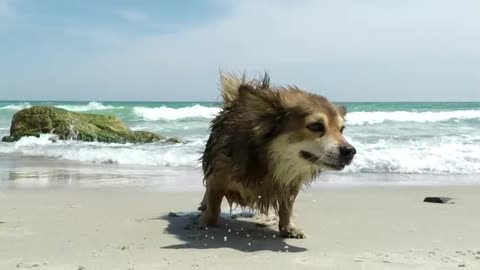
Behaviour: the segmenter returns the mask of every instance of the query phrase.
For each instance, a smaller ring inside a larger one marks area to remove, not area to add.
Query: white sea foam
[[[480,110],[457,110],[455,111],[443,111],[433,112],[429,111],[423,112],[396,111],[388,112],[383,111],[373,112],[352,112],[347,114],[346,118],[349,125],[379,124],[386,122],[436,122],[452,120],[480,119]]]
[[[80,112],[85,111],[106,110],[117,109],[122,109],[125,107],[121,106],[117,106],[105,105],[100,102],[92,101],[85,105],[55,105],[55,107],[65,109],[71,111],[76,111]]]
[[[458,110],[454,111],[440,111],[434,112],[430,111],[422,112],[396,111],[358,112],[352,112],[347,115],[347,120],[349,125],[380,124],[386,122],[415,122],[419,123],[426,122],[437,122],[453,120],[480,119],[480,110]],[[216,107],[207,107],[199,105],[195,105],[190,107],[176,108],[170,108],[165,106],[153,108],[145,107],[134,107],[132,113],[146,121],[171,120],[176,120],[188,118],[201,118],[210,119],[214,117],[220,112],[220,108]]]
[[[1,107],[0,106],[0,110],[12,110],[16,111],[31,107],[31,104],[27,102],[23,103],[17,104],[12,104]]]
[[[475,138],[447,137],[437,137],[439,138],[420,139],[408,141],[397,141],[393,139],[382,139],[372,143],[363,143],[354,139],[350,139],[351,143],[356,147],[358,152],[352,164],[346,168],[345,172],[384,173],[435,174],[480,174],[480,145]],[[118,144],[90,143],[74,141],[59,141],[55,143],[48,140],[49,135],[43,135],[39,138],[31,137],[24,138],[14,143],[0,143],[0,153],[20,153],[26,155],[42,156],[52,158],[98,163],[113,163],[134,165],[175,166],[181,166],[198,167],[200,155],[205,143],[205,138],[198,139],[189,143],[176,145],[156,144]]]
[[[437,138],[420,139],[408,141],[404,141],[392,139],[381,139],[374,143],[363,143],[354,140],[350,140],[353,145],[357,148],[357,153],[351,165],[347,167],[346,172],[388,173],[434,174],[480,174],[480,144],[471,138],[449,137],[435,137]]]
[[[200,118],[205,118],[209,119],[215,117],[219,112],[221,108],[215,107],[208,107],[200,105],[195,105],[190,107],[176,108],[170,108],[165,106],[153,108],[145,107],[134,107],[133,111],[135,115],[141,118],[146,121],[171,120],[175,120],[191,118],[191,119]]]
[[[61,141],[53,142],[48,139],[52,136],[45,133],[38,138],[34,137],[23,137],[19,141],[12,143],[0,143],[0,153],[18,153],[31,156],[40,156],[68,160],[98,163],[111,163],[135,165],[174,166],[198,166],[198,161],[203,144],[203,140],[193,141],[187,144],[179,145],[164,144],[160,143],[152,144],[110,144],[94,142],[66,141]]]

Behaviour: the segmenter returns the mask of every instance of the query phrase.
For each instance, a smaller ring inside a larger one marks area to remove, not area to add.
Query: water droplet
[[[227,236],[224,236],[224,242],[227,242]]]
[[[284,248],[284,249],[288,249],[289,247],[287,244]]]
[[[251,246],[251,243],[249,241],[248,245]]]
[[[228,229],[229,234],[231,231],[231,229]]]
[[[214,237],[214,236],[212,236],[211,238],[213,241]]]
[[[276,238],[276,235],[271,236],[274,238]]]
[[[260,195],[257,197],[260,199],[263,197]]]

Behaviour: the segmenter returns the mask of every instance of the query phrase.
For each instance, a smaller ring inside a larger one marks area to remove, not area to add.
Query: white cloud
[[[480,34],[480,21],[476,13],[480,6],[474,1],[455,2],[447,1],[334,1],[298,1],[294,3],[273,1],[251,1],[230,2],[229,12],[221,21],[191,28],[187,31],[172,34],[152,36],[127,43],[120,49],[95,59],[96,66],[103,71],[96,82],[115,89],[142,89],[147,96],[166,96],[157,89],[173,90],[172,99],[178,96],[214,97],[218,69],[226,66],[235,70],[260,71],[266,69],[272,71],[272,80],[284,83],[295,83],[314,91],[321,91],[337,100],[354,99],[402,99],[412,94],[421,99],[427,99],[433,95],[429,91],[438,91],[438,87],[453,87],[458,80],[451,72],[459,70],[450,66],[453,59],[464,69],[472,68],[466,59],[479,59]],[[458,77],[459,82],[473,84],[480,80],[477,74],[467,70],[463,77]]]
[[[146,13],[142,11],[134,10],[120,10],[117,12],[120,17],[128,21],[133,22],[144,22],[149,20],[149,15]]]

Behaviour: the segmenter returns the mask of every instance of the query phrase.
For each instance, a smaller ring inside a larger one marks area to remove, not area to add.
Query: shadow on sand
[[[161,247],[167,249],[206,249],[229,248],[245,252],[265,251],[282,252],[305,252],[305,248],[293,246],[286,243],[285,239],[281,238],[278,232],[272,224],[256,223],[253,217],[243,217],[236,219],[232,219],[222,214],[218,227],[201,230],[192,225],[199,214],[195,212],[193,213],[183,213],[181,214],[173,213],[163,216],[151,218],[150,221],[159,220],[165,220],[169,223],[166,229],[166,233],[174,235],[178,239],[186,243]],[[290,240],[300,242],[303,240]]]

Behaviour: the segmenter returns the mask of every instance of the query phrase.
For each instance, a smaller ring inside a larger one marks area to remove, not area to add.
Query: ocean
[[[172,145],[162,143],[146,144],[111,144],[92,142],[64,141],[53,143],[48,140],[48,134],[39,138],[29,137],[14,143],[0,143],[0,180],[8,180],[24,178],[33,179],[53,179],[52,174],[58,175],[67,164],[70,169],[75,168],[75,175],[80,179],[118,175],[112,179],[122,178],[127,181],[126,173],[134,171],[129,178],[136,179],[157,179],[155,175],[173,175],[177,172],[191,172],[197,177],[201,177],[199,159],[207,139],[209,123],[219,111],[218,103],[207,102],[32,102],[0,101],[0,136],[8,135],[12,116],[19,110],[35,105],[49,105],[73,111],[115,115],[121,118],[132,130],[146,130],[170,137],[178,137],[186,141],[186,144]],[[364,102],[340,103],[348,108],[347,125],[344,133],[346,137],[357,149],[357,154],[352,164],[343,171],[335,174],[341,178],[347,176],[354,183],[356,174],[363,179],[388,179],[388,175],[402,175],[415,181],[422,181],[422,175],[437,176],[437,179],[448,179],[452,181],[458,176],[468,176],[469,181],[480,182],[476,176],[480,176],[480,102],[462,103],[382,103]],[[73,177],[67,173],[63,172],[64,178]],[[57,168],[52,171],[46,168]],[[90,168],[82,171],[81,168]]]

